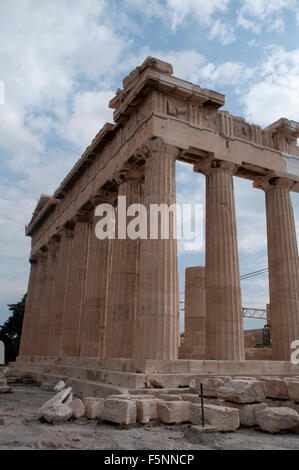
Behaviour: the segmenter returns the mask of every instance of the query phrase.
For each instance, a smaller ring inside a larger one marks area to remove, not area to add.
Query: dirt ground
[[[32,385],[13,384],[13,393],[0,395],[0,450],[43,449],[60,449],[69,450],[73,449],[90,450],[204,450],[212,449],[241,450],[299,449],[299,435],[288,433],[273,435],[264,433],[254,428],[241,428],[236,432],[226,433],[206,434],[202,440],[190,433],[190,425],[172,425],[138,426],[127,429],[122,429],[115,425],[97,422],[83,418],[75,421],[53,425],[43,422],[39,418],[39,407],[54,394]]]

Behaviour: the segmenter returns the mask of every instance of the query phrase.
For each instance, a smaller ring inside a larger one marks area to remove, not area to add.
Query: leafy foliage
[[[18,355],[23,321],[25,307],[26,293],[21,300],[15,304],[8,304],[9,309],[12,313],[9,317],[0,328],[0,340],[4,342],[5,348],[5,361],[6,363],[14,361]]]

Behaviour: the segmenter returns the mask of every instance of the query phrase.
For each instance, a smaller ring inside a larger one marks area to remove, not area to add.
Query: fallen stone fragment
[[[250,403],[261,402],[265,400],[265,391],[263,381],[259,380],[237,379],[233,379],[222,387],[219,388],[217,392],[217,397],[225,399],[223,400],[239,403]]]
[[[57,404],[57,405],[65,403],[65,402],[68,398],[70,395],[72,391],[72,389],[73,388],[69,387],[67,388],[66,388],[57,393],[54,397],[50,398],[41,408],[41,410],[52,404]]]
[[[262,379],[264,383],[265,389],[265,393],[266,397],[271,398],[284,399],[288,399],[289,397],[287,385],[285,380],[282,379],[277,377],[262,377]]]
[[[41,416],[47,421],[51,423],[66,421],[73,415],[73,411],[68,404],[72,395],[72,391],[71,386],[67,388],[62,390],[53,397],[48,400],[41,408]]]
[[[105,400],[103,411],[103,420],[119,424],[123,424],[127,425],[136,423],[137,415],[136,401],[130,400],[111,398]]]
[[[61,404],[56,404],[54,403],[47,406],[47,407],[43,409],[42,416],[44,419],[50,423],[54,423],[67,421],[72,415],[73,411],[71,407],[67,405]]]
[[[72,417],[78,419],[83,416],[84,416],[85,412],[85,406],[81,399],[77,398],[73,400],[70,405],[69,405],[72,410]]]
[[[83,399],[83,403],[85,408],[85,416],[89,419],[93,419],[100,418],[102,417],[102,413],[105,400],[104,398],[90,397],[86,397]]]
[[[157,412],[158,418],[160,418],[162,422],[167,424],[187,422],[190,421],[190,412],[189,410],[190,402],[181,400],[179,401],[159,401],[157,404]]]
[[[62,381],[60,381],[54,386],[53,391],[59,392],[65,388],[66,386],[65,382],[61,380]]]
[[[204,406],[204,416],[207,423],[217,428],[218,431],[234,431],[239,428],[240,424],[239,411],[235,408],[230,407],[208,404]],[[197,425],[202,424],[202,412],[201,405],[192,403],[190,403],[190,419],[192,423]]]
[[[264,431],[272,433],[276,433],[285,430],[291,430],[297,428],[299,425],[299,414],[294,410],[290,408],[284,407],[278,407],[280,408],[272,407],[268,407],[261,410],[256,411],[256,417],[257,423],[260,427]]]

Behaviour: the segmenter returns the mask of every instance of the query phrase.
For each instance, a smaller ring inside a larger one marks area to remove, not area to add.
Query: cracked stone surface
[[[188,432],[189,424],[178,425],[135,426],[128,429],[121,429],[118,425],[102,423],[82,418],[78,420],[54,425],[39,421],[40,408],[54,393],[31,385],[13,384],[14,393],[0,395],[0,450],[13,449],[17,450],[26,449],[47,449],[51,450],[66,449],[89,449],[122,450],[143,449],[156,450],[160,449],[168,450],[233,449],[299,449],[299,435],[291,433],[283,433],[276,435],[266,434],[254,428],[241,428],[235,432],[221,433],[214,435],[206,435],[200,440]]]

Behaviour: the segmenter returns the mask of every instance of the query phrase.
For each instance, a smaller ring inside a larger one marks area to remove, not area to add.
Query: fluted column
[[[63,227],[59,232],[60,238],[57,250],[57,259],[53,284],[53,295],[51,309],[49,315],[48,355],[53,356],[59,356],[61,353],[62,332],[66,305],[66,295],[68,275],[69,272],[70,252],[72,241],[73,231]]]
[[[34,324],[37,320],[34,316],[34,303],[37,299],[36,300],[37,286],[37,278],[39,269],[37,257],[32,257],[30,260],[31,265],[26,299],[24,315],[22,329],[21,340],[19,354],[21,356],[25,356],[32,355],[34,351],[35,338],[32,337]]]
[[[75,225],[74,232],[71,244],[69,262],[69,271],[65,303],[65,312],[62,330],[61,353],[62,356],[80,356],[80,346],[82,322],[82,314],[84,294],[88,245],[90,230],[90,213],[82,212],[73,218]]]
[[[134,349],[137,300],[138,263],[139,253],[139,239],[132,240],[127,236],[123,239],[118,238],[118,227],[117,225],[116,239],[112,241],[113,250],[109,291],[109,296],[108,317],[106,347],[107,353],[107,357],[124,358],[133,358]],[[126,206],[136,203],[140,203],[141,187],[140,180],[140,174],[127,176],[127,181],[119,186],[119,197],[126,197]],[[120,214],[127,228],[129,220],[126,214]],[[118,211],[123,210],[119,206]]]
[[[292,352],[291,347],[291,341],[299,339],[299,270],[298,251],[293,210],[290,195],[290,189],[292,185],[292,181],[284,178],[274,178],[269,182],[262,185],[266,195],[266,206],[268,249],[269,279],[271,314],[272,352],[272,359],[289,361]]]
[[[111,258],[111,242],[108,238],[101,240],[96,237],[95,229],[97,220],[94,216],[89,232],[89,243],[87,257],[86,279],[82,314],[81,341],[80,355],[88,357],[105,357],[105,347],[107,316],[107,308],[108,288]],[[94,208],[101,202],[105,202],[100,198],[94,198],[92,201]]]
[[[170,214],[170,227],[168,239],[162,239],[159,232],[159,239],[149,239],[149,217],[148,218],[148,239],[140,239],[139,285],[138,306],[136,324],[136,334],[135,357],[142,359],[163,359],[167,360],[176,359],[178,355],[178,317],[179,313],[178,294],[177,241],[173,237],[176,227]],[[149,216],[151,204],[165,204],[169,207],[176,202],[175,175],[175,164],[179,149],[165,144],[159,139],[152,139],[147,143],[146,154],[144,192],[144,198],[143,202]],[[158,227],[162,228],[160,221]]]
[[[45,270],[45,278],[44,276],[42,291],[40,297],[40,306],[39,322],[37,344],[38,355],[45,356],[50,355],[48,348],[50,331],[49,328],[53,301],[55,270],[57,257],[58,240],[54,238],[49,241],[49,242],[46,248],[47,258]]]
[[[235,165],[227,162],[211,161],[201,170],[206,176],[206,359],[217,360],[244,360],[244,347],[241,294],[238,253],[233,178],[233,174],[236,169]]]
[[[201,359],[205,359],[205,318],[206,314],[205,295],[205,267],[194,266],[186,269],[185,274],[185,297],[184,320],[185,328],[184,343],[180,349],[180,358]]]

